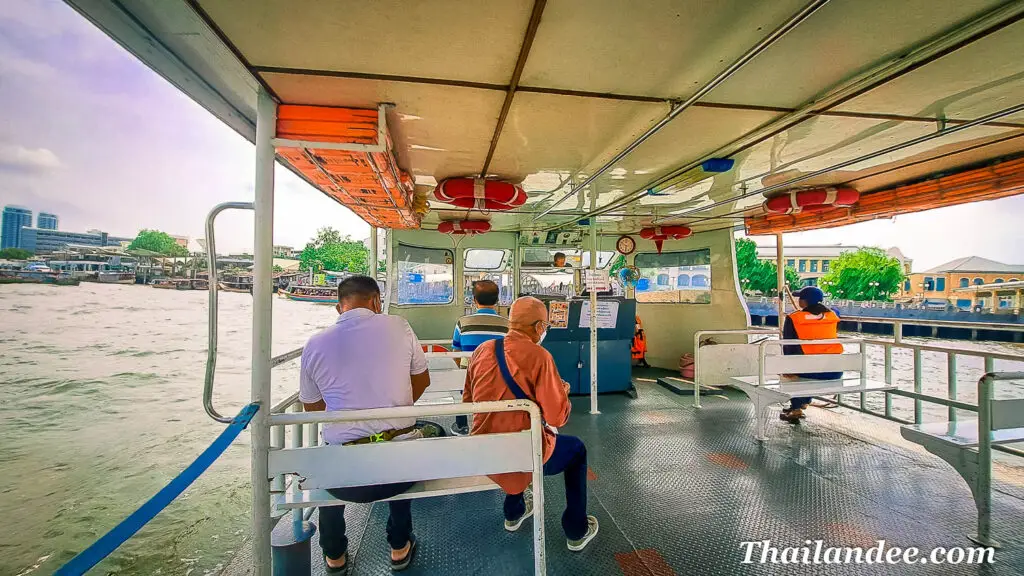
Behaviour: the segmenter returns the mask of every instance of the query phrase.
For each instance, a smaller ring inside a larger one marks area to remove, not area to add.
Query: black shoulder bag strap
[[[511,374],[505,357],[504,344],[504,340],[500,338],[495,340],[495,351],[497,363],[501,374],[507,386],[516,398],[520,400],[532,400],[515,381]]]

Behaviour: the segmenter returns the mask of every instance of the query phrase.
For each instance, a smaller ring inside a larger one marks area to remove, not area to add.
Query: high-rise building
[[[22,234],[22,227],[31,227],[32,223],[32,211],[25,208],[10,205],[5,206],[2,217],[2,231],[0,231],[0,249],[13,248],[22,248],[21,242]]]
[[[58,217],[53,214],[42,212],[40,212],[37,218],[37,228],[43,229],[54,230],[58,230]]]

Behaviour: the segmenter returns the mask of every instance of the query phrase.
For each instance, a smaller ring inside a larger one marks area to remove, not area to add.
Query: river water
[[[158,290],[147,287],[82,283],[78,288],[31,285],[0,286],[0,439],[0,461],[5,477],[0,493],[0,514],[8,526],[0,543],[0,575],[48,574],[113,526],[180,472],[224,427],[211,421],[200,407],[206,348],[207,293]],[[95,573],[190,575],[216,573],[243,543],[249,530],[249,435],[245,432],[188,491],[96,569]],[[222,413],[233,414],[249,400],[251,298],[248,294],[220,294],[220,338],[215,403]],[[331,324],[337,316],[332,307],[274,298],[274,354],[300,347],[310,334]],[[942,354],[924,353],[925,392],[945,395],[946,359]],[[983,361],[963,356],[957,366],[962,400],[973,401]],[[280,399],[297,389],[297,360],[274,370],[274,399]],[[908,350],[896,350],[893,355],[894,379],[905,389],[913,389],[913,356]],[[1024,348],[1015,345],[930,341],[934,344],[1023,355]],[[883,378],[883,355],[877,347],[870,349],[871,377]],[[912,419],[913,401],[895,398],[894,415]],[[996,370],[1024,370],[1022,362],[996,361]],[[1003,396],[1024,396],[1024,387],[1003,386]],[[944,418],[945,408],[926,408],[926,419]]]

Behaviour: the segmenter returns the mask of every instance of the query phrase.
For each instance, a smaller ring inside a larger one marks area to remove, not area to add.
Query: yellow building
[[[783,254],[787,268],[792,268],[797,271],[803,285],[817,285],[820,278],[830,271],[831,263],[843,253],[856,251],[864,247],[858,246],[826,245],[792,246],[784,245]],[[890,256],[899,260],[906,274],[911,274],[912,260],[908,258],[895,246],[884,251]],[[757,251],[758,259],[776,262],[776,246],[768,246],[758,246]]]
[[[959,291],[976,287],[1001,284],[1009,282],[1018,282],[1024,278],[1024,265],[1011,265],[975,256],[971,256],[954,260],[920,273],[913,273],[907,278],[902,295],[912,300],[945,300],[961,308],[969,309],[977,303],[972,301],[972,296],[977,294],[976,290]]]

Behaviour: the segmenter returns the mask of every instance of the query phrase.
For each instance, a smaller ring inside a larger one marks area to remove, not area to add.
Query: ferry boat
[[[207,280],[199,278],[159,278],[154,280],[150,285],[154,288],[160,289],[183,290],[207,290],[209,285]]]
[[[338,302],[337,293],[337,287],[327,286],[317,286],[298,284],[291,284],[278,290],[279,295],[284,298],[296,301],[335,304]]]
[[[101,270],[97,272],[97,281],[101,283],[124,284],[134,284],[136,281],[136,276],[134,272]]]
[[[1024,563],[1024,495],[1020,492],[1024,405],[1003,393],[1024,355],[942,347],[894,338],[844,338],[845,355],[780,355],[779,327],[752,326],[734,263],[734,233],[776,236],[779,285],[783,285],[784,235],[1020,194],[1024,189],[1024,3],[951,0],[716,2],[507,1],[455,2],[284,2],[280,0],[175,0],[118,3],[66,0],[99,28],[255,145],[255,198],[214,206],[206,222],[212,284],[217,282],[212,221],[226,209],[255,212],[251,394],[249,406],[214,404],[218,301],[211,291],[208,363],[202,404],[230,442],[247,425],[251,455],[252,541],[222,574],[322,574],[325,559],[313,540],[319,509],[340,504],[324,488],[415,479],[416,533],[420,550],[409,571],[416,574],[771,574],[879,574],[942,571],[958,574],[1020,574]],[[405,317],[424,345],[449,344],[467,277],[496,276],[517,295],[532,289],[548,302],[552,326],[544,343],[573,392],[573,416],[562,432],[582,437],[588,449],[588,508],[601,522],[598,537],[579,555],[566,550],[560,527],[562,480],[542,477],[539,412],[529,400],[460,405],[460,375],[448,352],[432,352],[432,400],[415,406],[361,411],[303,413],[296,395],[272,395],[273,370],[302,354],[271,355],[273,220],[276,158],[370,224],[370,270],[377,269],[378,230],[384,234],[386,313]],[[505,438],[467,437],[329,447],[319,442],[319,425],[361,418],[411,417],[444,421],[455,414],[524,410],[532,428]],[[387,506],[348,503],[350,575],[389,573],[383,541]],[[513,471],[533,473],[533,534],[508,534],[502,527],[502,495],[486,474]],[[777,422],[773,410],[796,393],[829,398],[842,412],[814,409],[799,427]],[[855,375],[822,383],[784,384],[774,377],[810,364]],[[636,316],[646,328],[649,372],[632,371],[628,351]],[[121,526],[65,567],[74,574],[133,532]],[[947,381],[923,383],[920,358],[936,353],[949,361]],[[624,255],[623,296],[608,296],[608,257]],[[550,250],[550,278],[523,269],[525,250]],[[566,250],[590,254],[588,267],[564,274]],[[675,378],[682,356],[694,356],[692,383]],[[951,234],[985,234],[983,222],[964,222]],[[977,367],[957,390],[957,360]],[[913,363],[913,384],[892,376]],[[914,357],[901,367],[892,362],[894,351]],[[866,349],[885,358],[869,365]],[[779,293],[779,318],[788,311]]]
[[[226,292],[247,293],[251,293],[252,289],[252,275],[237,275],[235,276],[227,276],[224,280],[219,283],[219,289]]]

